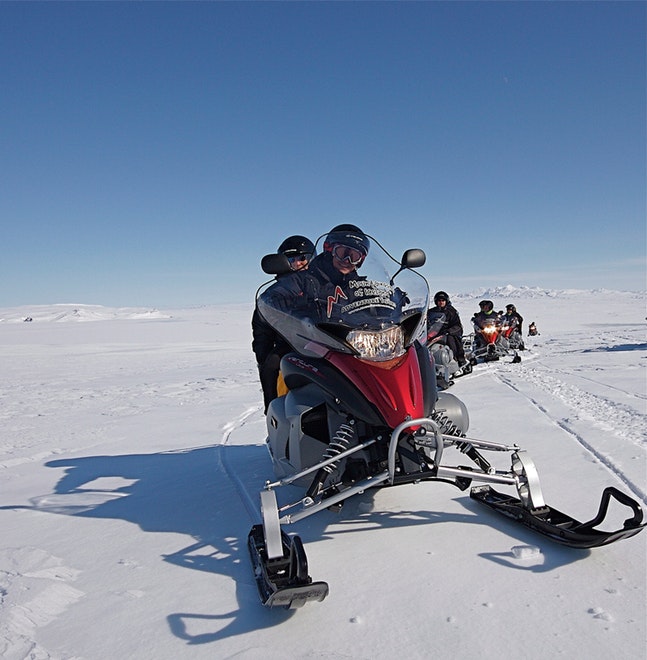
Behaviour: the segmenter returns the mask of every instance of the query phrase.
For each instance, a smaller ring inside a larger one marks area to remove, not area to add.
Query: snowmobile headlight
[[[372,361],[386,361],[403,355],[405,351],[404,344],[404,337],[402,329],[398,326],[394,326],[386,329],[377,331],[359,330],[354,330],[349,332],[346,338],[349,344],[358,352],[361,359]]]

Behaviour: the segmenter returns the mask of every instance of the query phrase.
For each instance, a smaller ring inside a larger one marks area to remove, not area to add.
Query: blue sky
[[[265,280],[259,258],[294,232],[315,238],[340,222],[354,222],[398,254],[407,247],[423,247],[429,258],[423,270],[433,287],[454,293],[507,284],[559,288],[645,289],[646,217],[646,2],[497,2],[47,3],[1,2],[0,7],[0,215],[3,227],[0,306],[60,302],[166,307],[252,300],[256,287]]]

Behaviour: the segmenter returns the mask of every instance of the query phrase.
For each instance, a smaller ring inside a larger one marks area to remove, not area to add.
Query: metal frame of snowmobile
[[[380,473],[366,477],[348,486],[338,483],[321,490],[315,496],[308,494],[295,502],[278,507],[276,490],[354,454],[379,441],[384,443],[384,437],[371,438],[311,467],[274,482],[267,482],[260,494],[263,523],[253,527],[249,535],[249,546],[261,600],[267,606],[298,607],[311,600],[322,600],[329,594],[326,582],[313,582],[308,574],[307,561],[300,538],[296,536],[289,537],[281,528],[325,509],[334,507],[350,497],[371,488],[424,481],[443,481],[464,490],[474,481],[515,487],[518,497],[502,494],[487,485],[473,487],[469,496],[502,514],[555,541],[575,548],[589,548],[607,544],[635,535],[644,528],[642,509],[636,501],[613,487],[607,488],[603,493],[598,513],[592,520],[583,523],[545,504],[536,468],[531,458],[517,445],[508,445],[443,433],[440,426],[430,418],[407,419],[392,431],[388,447],[387,467]],[[596,528],[605,521],[611,497],[632,511],[633,515],[625,521],[621,529],[609,533]],[[506,471],[496,470],[479,451],[511,452],[511,468]],[[451,447],[469,457],[478,467],[441,465],[445,449]],[[407,458],[410,465],[417,460],[418,470],[404,471],[402,452],[413,454]],[[403,442],[412,441],[414,452],[403,446]]]

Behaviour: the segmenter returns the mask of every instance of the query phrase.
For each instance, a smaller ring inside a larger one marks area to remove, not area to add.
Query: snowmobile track
[[[227,456],[226,449],[232,434],[236,430],[242,428],[253,414],[259,411],[260,407],[252,407],[224,426],[223,433],[220,443],[217,446],[217,454],[219,466],[221,469],[234,484],[241,500],[253,522],[259,522],[258,508],[257,504],[247,490],[237,473],[230,465]]]
[[[625,429],[624,437],[637,446],[644,447],[647,434],[647,417],[624,406],[614,405],[602,397],[588,393],[544,373],[539,374],[536,369],[526,369],[523,374],[525,382],[529,382],[558,399],[569,408],[577,412],[585,408],[588,412],[595,411],[593,422],[605,427],[612,426]],[[619,466],[608,456],[598,451],[568,424],[565,420],[556,418],[538,401],[523,391],[514,383],[512,378],[500,373],[492,373],[493,377],[528,400],[535,407],[572,437],[590,454],[610,471],[632,491],[643,503],[647,506],[647,495],[641,486],[633,482]]]

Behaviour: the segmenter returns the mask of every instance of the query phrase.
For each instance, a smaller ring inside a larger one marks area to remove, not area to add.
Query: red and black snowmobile
[[[426,257],[421,250],[407,250],[398,263],[371,237],[371,250],[359,269],[362,278],[353,282],[354,292],[339,290],[325,300],[314,300],[308,315],[275,303],[270,283],[259,291],[257,302],[260,313],[294,348],[281,361],[281,371],[289,392],[271,402],[267,412],[267,442],[276,478],[260,491],[260,522],[252,527],[247,540],[261,601],[267,606],[292,608],[327,597],[328,583],[311,579],[304,547],[298,535],[288,535],[282,528],[326,509],[338,507],[347,499],[366,490],[424,481],[449,482],[464,491],[472,486],[470,496],[477,501],[555,541],[578,549],[599,546],[636,535],[645,525],[639,503],[613,486],[604,491],[597,516],[583,523],[546,504],[532,459],[518,446],[468,438],[469,417],[465,405],[453,394],[437,391],[434,362],[425,344],[429,289],[425,278],[413,269],[423,265]],[[622,528],[610,532],[601,530],[611,498],[630,510]],[[284,255],[267,255],[261,264],[268,274],[288,273],[290,267]],[[494,467],[485,453],[508,454],[509,468]],[[279,502],[292,487],[304,489],[296,501]]]
[[[505,323],[501,314],[491,313],[490,317],[484,317],[478,313],[473,319],[474,332],[472,336],[472,345],[470,349],[470,358],[473,364],[481,360],[485,362],[494,361],[513,353],[513,363],[522,361],[516,350],[523,347],[523,342],[519,342],[520,335],[513,322]],[[482,301],[480,304],[482,311],[484,302],[492,306],[491,301]]]

